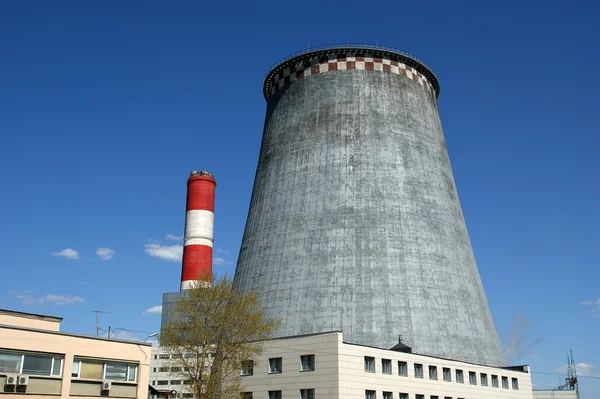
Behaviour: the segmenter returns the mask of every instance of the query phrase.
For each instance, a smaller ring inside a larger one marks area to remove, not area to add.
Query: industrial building
[[[264,130],[249,210],[234,279],[240,292],[258,291],[268,316],[283,321],[275,336],[281,337],[342,330],[347,343],[392,348],[399,334],[417,353],[501,367],[505,363],[469,239],[454,180],[438,109],[437,98],[440,88],[436,75],[422,60],[403,52],[380,47],[343,45],[310,50],[288,57],[273,67],[264,80],[263,91],[267,104]]]
[[[60,332],[60,324],[63,318],[0,309],[0,397],[25,397],[33,399],[56,397],[66,398],[85,397],[105,397],[145,399],[148,395],[148,381],[151,344],[73,334]]]

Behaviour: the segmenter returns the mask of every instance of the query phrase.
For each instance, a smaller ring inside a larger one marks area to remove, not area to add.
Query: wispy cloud
[[[589,377],[600,377],[600,367],[593,365],[585,363],[579,363],[575,365],[576,371],[578,376]],[[556,369],[557,372],[562,373],[567,373],[568,367],[566,364],[561,367]]]
[[[216,248],[216,252],[225,256],[228,256],[232,254],[228,251],[221,248]]]
[[[579,303],[582,305],[591,305],[595,302],[591,301],[583,301]]]
[[[166,240],[179,241],[183,240],[184,237],[182,236],[176,236],[171,234],[167,234],[165,237]]]
[[[183,246],[181,245],[164,246],[156,243],[150,243],[145,245],[145,252],[151,256],[160,258],[164,260],[178,262],[176,261],[181,261],[183,252]]]
[[[532,354],[532,349],[542,341],[542,337],[536,337],[533,341],[527,342],[526,337],[530,327],[531,321],[529,318],[517,312],[514,316],[513,326],[510,335],[508,344],[504,347],[504,354],[507,360],[518,359]]]
[[[134,332],[126,331],[119,331],[115,333],[111,333],[110,339],[118,339],[132,341],[139,342],[143,342],[145,338],[142,338],[135,333]],[[104,333],[104,337],[108,336]]]
[[[101,260],[108,260],[112,259],[115,254],[115,250],[108,248],[102,247],[97,249],[96,254],[97,255],[99,256]]]
[[[580,302],[581,305],[587,306],[591,306],[591,313],[593,313],[595,318],[600,318],[600,296],[596,301],[592,301],[588,300]]]
[[[147,309],[142,313],[146,314],[160,314],[162,311],[162,306],[158,305],[157,306],[153,306]]]
[[[75,260],[80,258],[78,251],[75,250],[70,248],[66,248],[58,252],[53,252],[52,255],[55,256],[60,257],[64,257],[68,259]]]
[[[229,265],[233,263],[234,262],[232,262],[220,257],[214,257],[213,260],[213,264],[216,265]]]
[[[23,304],[38,304],[49,303],[57,305],[62,306],[85,302],[85,299],[78,296],[60,295],[53,294],[49,294],[45,296],[33,296],[29,294],[31,293],[26,291],[21,293],[16,296]]]

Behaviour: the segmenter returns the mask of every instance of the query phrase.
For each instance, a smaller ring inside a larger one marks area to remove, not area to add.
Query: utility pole
[[[99,335],[99,317],[99,313],[108,314],[110,313],[108,312],[107,312],[99,310],[95,310],[92,312],[96,313],[96,337],[100,336]]]

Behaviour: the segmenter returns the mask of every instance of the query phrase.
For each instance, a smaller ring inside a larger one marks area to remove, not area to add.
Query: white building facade
[[[301,336],[280,338],[267,343],[264,353],[253,363],[246,364],[242,373],[244,390],[243,399],[271,399],[294,398],[306,399],[325,398],[372,399],[532,399],[532,384],[528,366],[499,368],[416,354],[351,344],[343,342],[343,334],[338,331]]]
[[[174,355],[163,349],[159,346],[153,346],[151,351],[150,372],[150,385],[162,392],[171,392],[169,398],[193,398],[193,394],[189,392],[189,381],[182,379],[182,374],[180,368],[177,364],[177,359],[173,359]]]

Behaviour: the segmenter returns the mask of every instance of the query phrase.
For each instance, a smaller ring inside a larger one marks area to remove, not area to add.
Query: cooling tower
[[[391,349],[398,341],[398,335],[417,353],[497,366],[505,364],[476,264],[456,190],[437,105],[438,81],[432,70],[416,58],[399,51],[375,47],[345,46],[313,50],[290,57],[275,66],[265,78],[263,89],[267,104],[266,118],[249,211],[235,275],[235,284],[240,291],[258,290],[267,316],[281,319],[278,337],[343,329],[346,342]]]

